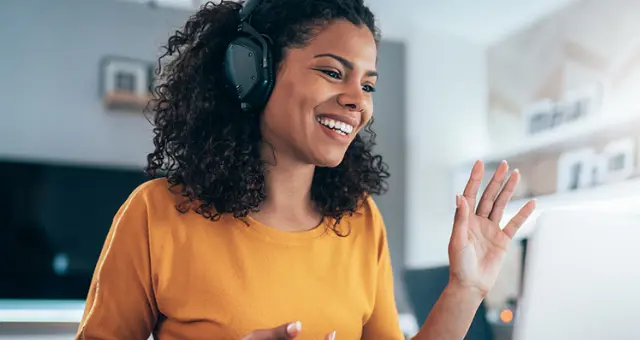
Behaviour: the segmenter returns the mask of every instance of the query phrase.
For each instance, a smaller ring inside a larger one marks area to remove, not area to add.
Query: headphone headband
[[[240,14],[240,18],[241,22],[244,22],[248,20],[255,8],[259,5],[260,1],[261,0],[247,0],[243,5],[239,12]]]

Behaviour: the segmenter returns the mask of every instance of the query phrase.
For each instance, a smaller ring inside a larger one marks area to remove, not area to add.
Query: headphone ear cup
[[[273,88],[274,79],[271,52],[267,41],[260,37],[261,41],[256,41],[255,37],[242,35],[232,41],[228,46],[225,52],[224,71],[228,89],[231,96],[240,101],[243,110],[255,110],[264,107],[268,100]],[[263,46],[267,46],[266,50]],[[266,57],[266,64],[264,61]]]

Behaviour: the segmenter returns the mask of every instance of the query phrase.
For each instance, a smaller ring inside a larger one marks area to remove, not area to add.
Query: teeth
[[[353,131],[354,127],[350,125],[343,122],[338,121],[331,119],[318,117],[317,120],[319,123],[328,127],[335,130],[335,131],[344,135],[350,134]]]

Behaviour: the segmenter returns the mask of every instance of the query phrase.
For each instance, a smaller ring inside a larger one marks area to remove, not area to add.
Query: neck
[[[265,180],[266,198],[260,208],[261,213],[278,214],[285,213],[292,217],[297,216],[307,216],[315,212],[310,195],[311,188],[315,166],[311,164],[305,164],[283,154],[278,154],[275,160],[273,150],[265,150],[264,154],[267,165],[265,170]]]

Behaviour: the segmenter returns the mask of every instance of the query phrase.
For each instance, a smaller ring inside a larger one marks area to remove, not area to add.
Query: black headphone
[[[269,38],[257,32],[250,24],[251,14],[261,0],[247,0],[240,10],[240,23],[238,27],[238,35],[226,48],[224,63],[224,72],[226,79],[226,84],[230,94],[239,100],[243,111],[253,111],[261,109],[266,105],[274,85],[274,79],[271,50],[271,42]]]

